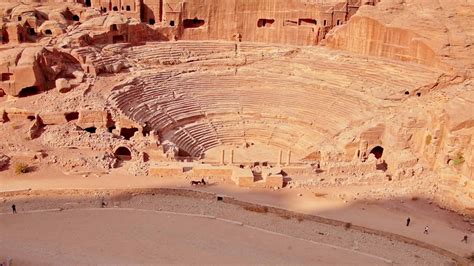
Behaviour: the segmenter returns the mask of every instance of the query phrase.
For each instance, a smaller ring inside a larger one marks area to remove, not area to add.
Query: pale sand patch
[[[103,210],[92,210],[71,210],[60,212],[46,212],[24,213],[16,215],[2,215],[0,230],[1,235],[0,250],[12,257],[15,264],[52,264],[56,265],[73,264],[129,264],[133,263],[174,264],[227,264],[231,263],[248,264],[306,264],[383,265],[387,264],[385,260],[346,249],[337,248],[287,236],[229,223],[221,220],[148,211],[111,209]]]
[[[13,223],[12,219],[3,219],[11,216],[15,217],[33,212],[37,213],[45,209],[62,209],[66,212],[72,209],[77,210],[83,210],[100,207],[102,198],[108,202],[108,208],[100,211],[118,210],[110,207],[116,206],[122,210],[140,210],[141,212],[180,213],[187,216],[211,217],[234,226],[245,227],[268,234],[294,239],[312,244],[317,243],[317,247],[311,252],[317,252],[320,246],[327,247],[359,254],[373,258],[386,258],[382,261],[392,261],[396,264],[407,265],[452,265],[451,255],[438,252],[412,244],[406,243],[395,236],[390,237],[351,229],[346,230],[343,223],[336,224],[319,222],[308,217],[293,217],[288,213],[248,211],[239,205],[217,201],[212,194],[204,195],[196,195],[194,191],[174,190],[147,190],[134,189],[121,192],[117,190],[95,190],[31,191],[24,194],[5,197],[3,203],[0,202],[0,220],[7,221]],[[145,223],[149,223],[149,220],[135,219],[128,221],[129,217],[113,219],[127,224],[124,229],[108,231],[113,234],[122,235],[128,235],[127,230],[135,231]],[[292,247],[285,264],[305,264],[297,259]],[[12,216],[10,207],[13,202],[17,205],[18,214]],[[0,257],[9,255],[6,250],[0,248]],[[84,220],[84,225],[97,219],[92,218]],[[242,242],[235,245],[246,245],[246,240],[241,238]],[[74,231],[81,235],[82,228],[78,228]],[[38,219],[32,218],[30,222],[35,224]],[[29,239],[24,238],[23,243],[29,244]],[[152,222],[158,229],[161,224]],[[62,227],[48,226],[54,230]],[[199,226],[195,226],[194,230],[202,230]],[[83,242],[74,236],[74,241]],[[259,247],[265,247],[269,243],[264,243]],[[29,228],[28,223],[21,228]],[[233,263],[241,263],[239,258]],[[234,232],[227,230],[226,235]],[[71,231],[62,229],[62,233]],[[38,234],[33,230],[32,236]],[[21,239],[18,245],[23,246]],[[176,192],[180,195],[170,195]],[[207,241],[206,237],[201,241]],[[136,245],[132,243],[131,248]],[[38,230],[42,232],[48,230]]]

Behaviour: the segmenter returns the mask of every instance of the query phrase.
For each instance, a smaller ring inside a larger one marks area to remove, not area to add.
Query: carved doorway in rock
[[[130,161],[132,158],[131,152],[129,148],[122,146],[120,146],[115,150],[114,155],[116,158],[122,161]]]
[[[373,153],[376,159],[380,159],[383,156],[384,148],[380,146],[377,146],[373,148],[370,152],[372,155]]]

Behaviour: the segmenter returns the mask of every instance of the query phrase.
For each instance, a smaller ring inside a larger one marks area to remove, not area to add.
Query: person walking
[[[424,234],[429,234],[429,227],[427,226],[425,226],[424,230]]]
[[[12,206],[12,210],[13,214],[16,214],[17,213],[16,206],[14,203]]]
[[[408,227],[410,223],[411,219],[408,217],[406,221],[406,226]]]
[[[468,237],[466,234],[461,241],[462,242],[466,243],[466,245],[468,241]]]

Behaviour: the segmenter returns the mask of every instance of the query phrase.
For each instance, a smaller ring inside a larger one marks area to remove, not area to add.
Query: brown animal
[[[201,185],[201,181],[191,181],[190,184],[193,185]]]
[[[193,185],[205,185],[207,184],[205,180],[202,178],[201,181],[191,181],[190,184]]]

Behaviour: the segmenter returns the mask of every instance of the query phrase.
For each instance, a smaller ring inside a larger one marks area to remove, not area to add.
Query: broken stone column
[[[368,141],[364,140],[362,140],[359,145],[359,151],[360,151],[359,155],[359,159],[364,162],[365,161],[367,160],[368,156]]]
[[[277,164],[280,165],[282,164],[282,160],[283,154],[282,148],[281,150],[280,148],[277,160]]]
[[[223,149],[221,153],[220,164],[223,165],[224,165],[225,161],[225,150]]]

